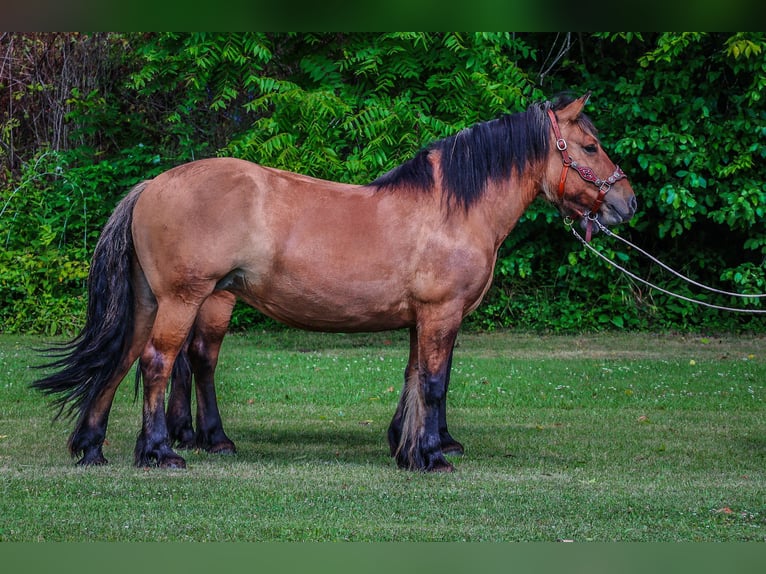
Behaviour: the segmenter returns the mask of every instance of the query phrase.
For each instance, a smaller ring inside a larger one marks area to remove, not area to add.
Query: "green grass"
[[[271,540],[480,541],[633,541],[766,541],[766,339],[750,337],[703,337],[644,334],[609,334],[586,336],[535,336],[515,333],[461,334],[455,356],[448,408],[451,432],[467,446],[465,456],[454,459],[456,473],[429,475],[398,470],[388,454],[385,432],[398,399],[407,351],[406,334],[322,335],[287,330],[227,337],[217,377],[225,428],[240,450],[234,457],[186,451],[186,471],[133,468],[132,452],[140,421],[140,405],[133,402],[132,379],[120,387],[110,419],[105,453],[111,464],[100,468],[76,468],[65,449],[71,422],[50,423],[51,411],[43,398],[28,388],[40,359],[29,349],[42,342],[32,337],[0,336],[0,541],[148,540],[243,541]]]

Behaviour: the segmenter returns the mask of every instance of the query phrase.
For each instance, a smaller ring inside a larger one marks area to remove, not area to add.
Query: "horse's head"
[[[607,226],[615,225],[629,220],[636,213],[637,201],[631,186],[622,170],[611,161],[601,146],[594,125],[581,112],[590,94],[566,103],[556,104],[546,109],[554,145],[550,146],[547,174],[548,185],[546,191],[549,198],[557,205],[564,216],[581,220],[584,228],[588,219],[595,219]]]

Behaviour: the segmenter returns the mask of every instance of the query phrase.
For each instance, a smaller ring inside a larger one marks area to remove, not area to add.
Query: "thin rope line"
[[[656,264],[677,277],[693,285],[712,292],[733,297],[748,298],[765,298],[766,294],[746,294],[730,292],[718,289],[699,283],[675,270],[671,268],[641,248],[622,237],[614,233],[606,227],[596,218],[595,221],[602,232],[611,237],[615,238],[639,252]]]
[[[690,298],[670,291],[653,284],[629,271],[604,255],[594,248],[583,238],[582,238],[572,226],[570,229],[575,237],[586,247],[607,263],[633,279],[651,288],[671,296],[696,304],[711,308],[725,311],[756,314],[766,314],[766,310],[762,309],[746,309],[721,306]]]

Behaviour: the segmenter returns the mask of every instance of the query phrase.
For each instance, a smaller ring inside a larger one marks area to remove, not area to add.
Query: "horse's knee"
[[[427,405],[432,406],[438,406],[446,398],[446,386],[444,376],[436,374],[425,377],[424,386],[424,400]]]

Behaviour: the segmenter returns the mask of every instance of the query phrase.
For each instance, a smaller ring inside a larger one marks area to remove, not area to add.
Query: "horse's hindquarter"
[[[446,304],[472,307],[483,294],[492,268],[492,246],[477,244],[477,238],[446,223],[438,203],[427,195],[376,191],[369,188],[332,183],[235,160],[210,160],[183,172],[147,187],[144,210],[135,212],[136,245],[152,251],[154,276],[148,277],[152,287],[204,285],[232,291],[253,306],[279,321],[304,328],[343,331],[393,329],[414,323],[420,306]],[[140,240],[140,217],[149,221],[151,240]],[[146,271],[145,254],[138,254]]]

